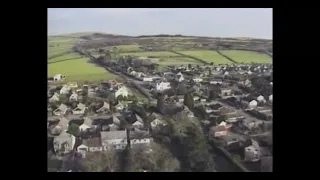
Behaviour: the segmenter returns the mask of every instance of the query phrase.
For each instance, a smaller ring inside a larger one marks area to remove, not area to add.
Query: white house
[[[58,108],[53,111],[53,114],[57,116],[58,116],[66,114],[66,113],[69,108],[66,108],[68,107],[64,104],[61,104]]]
[[[120,87],[115,93],[115,96],[116,98],[120,95],[124,96],[122,97],[127,97],[129,93],[127,88],[124,86]]]
[[[65,85],[60,89],[60,94],[68,94],[70,92],[71,88],[69,86]]]
[[[272,93],[269,97],[269,101],[272,102],[273,102],[273,97]]]
[[[102,107],[96,111],[97,113],[101,112],[105,112],[110,110],[110,105],[106,102],[104,100],[104,103]]]
[[[245,161],[248,161],[255,162],[260,160],[260,148],[258,143],[252,139],[251,142],[252,140],[252,145],[245,148]]]
[[[158,118],[157,118],[150,123],[150,124],[152,128],[154,128],[160,125],[163,125],[164,126],[168,124],[164,121]]]
[[[253,109],[255,109],[257,106],[258,102],[255,100],[253,100],[249,102],[248,108]]]
[[[197,77],[199,78],[193,78],[193,81],[196,82],[202,82],[203,80],[204,79]]]
[[[179,82],[182,82],[184,79],[184,77],[182,73],[180,72],[176,74],[177,77]]]
[[[143,138],[141,139],[131,139],[130,142],[132,148],[138,147],[141,146],[139,147],[143,146],[148,147],[153,140],[152,138]]]
[[[76,141],[75,136],[71,135],[64,131],[63,131],[58,135],[60,136],[56,136],[53,141],[53,144],[55,152],[58,154],[64,155],[72,151]]]
[[[151,77],[145,77],[144,76],[143,81],[150,82],[154,81],[153,80],[153,78]]]
[[[273,82],[270,82],[271,87],[273,84]]]
[[[67,83],[68,87],[73,88],[78,88],[78,86],[77,82],[69,82]]]
[[[171,82],[160,82],[162,83],[157,83],[156,86],[156,90],[158,91],[162,91],[168,89],[170,89],[171,88],[170,83]]]
[[[77,101],[78,99],[78,94],[75,92],[73,92],[73,93],[69,98],[70,101]]]
[[[230,72],[226,71],[225,70],[224,75],[229,75],[229,73]]]
[[[127,144],[127,137],[126,130],[122,130],[120,131],[104,131],[100,132],[101,136],[101,140],[103,149],[106,150],[110,148],[112,149],[119,150],[123,150],[126,148]]]
[[[84,114],[85,112],[88,108],[87,106],[86,108],[86,105],[82,103],[79,103],[75,109],[73,109],[72,113],[75,114]]]
[[[54,94],[49,100],[49,102],[55,102],[59,101],[59,94],[58,93],[54,93]]]
[[[61,74],[57,74],[53,76],[53,80],[56,81],[62,80],[66,78],[66,76]]]
[[[263,102],[265,100],[263,96],[261,95],[257,97],[257,101],[259,102]]]
[[[80,131],[85,131],[90,128],[91,128],[92,123],[92,119],[88,118],[89,117],[84,117],[84,123],[79,126]]]
[[[101,142],[101,138],[99,137],[93,137],[95,138],[84,139],[81,145],[77,147],[77,151],[81,153],[82,154],[82,158],[84,158],[86,157],[86,153],[89,152],[99,152],[103,151],[103,148]]]

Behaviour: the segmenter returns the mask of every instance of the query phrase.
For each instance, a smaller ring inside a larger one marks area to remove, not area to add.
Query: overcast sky
[[[234,8],[212,9],[213,8],[191,8],[189,9],[179,8],[114,8],[110,9],[106,8],[60,8],[58,9],[48,8],[48,34],[53,35],[78,32],[101,32],[126,35],[141,35],[164,34],[176,34],[202,36],[223,37],[251,37],[272,39],[272,8],[250,8],[246,9]]]

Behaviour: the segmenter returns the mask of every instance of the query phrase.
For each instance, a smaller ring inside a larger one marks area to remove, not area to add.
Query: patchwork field
[[[100,67],[98,67],[94,64],[88,63],[87,60],[83,59],[77,59],[75,60],[71,60],[60,62],[55,63],[48,65],[48,77],[52,77],[56,74],[63,74],[67,76],[67,81],[75,81],[80,82],[87,81],[91,81],[93,82],[102,80],[115,79],[117,76],[107,72],[104,68]]]
[[[165,51],[149,51],[147,52],[139,52],[125,53],[121,53],[121,55],[129,55],[133,56],[148,57],[167,57],[180,56],[176,54],[171,52]]]
[[[201,59],[209,63],[214,62],[212,63],[219,64],[231,64],[232,62],[219,54],[215,51],[211,50],[192,50],[190,51],[177,51],[180,53],[191,56],[197,58]]]
[[[235,61],[239,63],[272,63],[272,58],[266,54],[249,51],[231,50],[222,50],[224,51],[219,51],[223,54],[229,57]]]

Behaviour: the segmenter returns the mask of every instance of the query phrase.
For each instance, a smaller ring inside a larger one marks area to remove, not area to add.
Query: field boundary
[[[83,57],[74,57],[76,58],[71,58],[57,61],[52,62],[48,62],[48,64],[58,63],[61,62],[73,60],[80,59]]]
[[[216,52],[227,59],[236,64],[238,64],[238,62],[237,62],[231,58],[223,54],[218,50],[215,50]]]
[[[171,51],[173,50],[169,51],[170,52],[180,55],[184,57],[187,57],[198,61],[205,64],[209,64],[209,63],[203,60],[189,55],[184,55],[186,54],[179,53],[175,51]]]
[[[264,53],[271,57],[272,59],[273,57],[273,55],[268,52],[265,50],[264,49]]]
[[[54,55],[53,55],[49,57],[48,56],[48,60],[62,56],[73,52],[71,51],[64,51],[64,52]]]

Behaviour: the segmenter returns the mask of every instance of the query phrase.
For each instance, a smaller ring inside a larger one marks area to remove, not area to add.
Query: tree
[[[141,148],[127,149],[125,171],[130,172],[141,172],[146,170],[148,172],[171,172],[178,171],[180,168],[180,164],[178,160],[164,147],[166,146],[161,144],[152,143],[150,149],[151,147],[152,151],[147,153],[145,150]]]
[[[211,90],[209,94],[209,98],[208,96],[209,100],[216,100],[218,98],[218,94],[217,91],[213,90]]]
[[[157,108],[158,112],[162,113],[164,106],[164,99],[161,94],[158,94],[157,101]]]
[[[77,137],[80,136],[80,132],[79,125],[75,124],[76,123],[71,123],[68,128],[68,133],[73,135]]]
[[[100,152],[89,153],[87,154],[85,159],[83,159],[81,163],[83,167],[86,172],[114,172],[118,171],[119,167],[118,161],[118,157],[116,153],[114,151],[107,149],[106,151]]]
[[[188,69],[191,69],[192,67],[192,65],[190,64],[188,64]]]
[[[194,106],[194,102],[193,97],[190,93],[186,93],[184,96],[184,105],[187,106],[192,112],[192,110]]]

